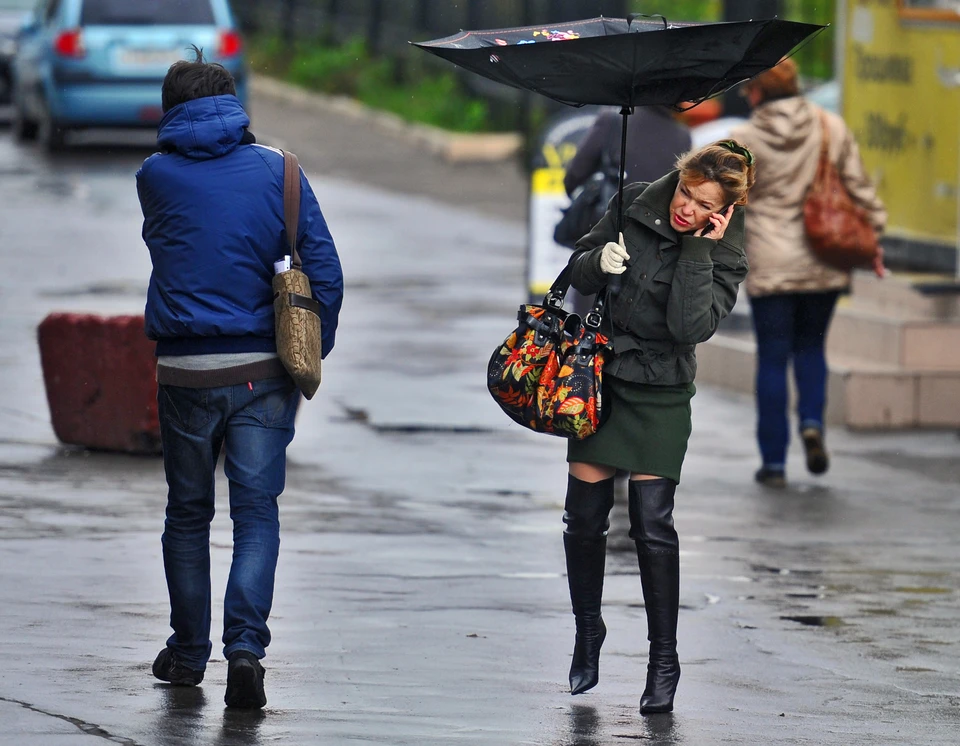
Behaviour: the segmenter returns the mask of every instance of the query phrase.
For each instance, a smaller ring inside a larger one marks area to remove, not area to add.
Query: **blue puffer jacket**
[[[288,253],[283,206],[283,157],[280,151],[253,143],[246,131],[250,121],[235,95],[199,98],[168,110],[159,127],[158,144],[162,152],[148,158],[137,173],[137,187],[144,218],[143,236],[153,262],[145,313],[147,337],[157,341],[157,355],[175,355],[275,351],[272,287],[273,263]],[[333,348],[343,291],[343,278],[338,254],[314,193],[301,170],[301,196],[297,248],[320,309],[323,357]]]

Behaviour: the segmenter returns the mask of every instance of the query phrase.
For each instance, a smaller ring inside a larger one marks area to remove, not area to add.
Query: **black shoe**
[[[659,660],[650,662],[648,666],[646,686],[640,701],[640,714],[645,715],[672,712],[676,692],[681,671],[676,655]]]
[[[569,676],[570,689],[572,696],[588,691],[597,685],[599,681],[599,660],[600,650],[606,635],[606,628],[601,617],[594,619],[578,619],[575,646]]]
[[[178,686],[195,686],[201,683],[204,677],[204,672],[188,668],[179,661],[173,651],[167,647],[158,654],[153,664],[152,670],[154,677]]]
[[[785,472],[781,470],[775,470],[765,467],[761,467],[755,474],[755,480],[762,485],[769,488],[782,489],[786,487],[786,483]]]
[[[573,696],[594,688],[599,682],[599,658],[606,631],[601,615],[608,517],[614,501],[614,477],[594,483],[584,482],[570,475],[563,519],[566,526],[563,537],[571,605],[576,621],[576,639],[569,675],[570,692]]]
[[[264,669],[255,655],[247,651],[239,651],[231,656],[228,664],[227,685],[224,701],[227,707],[243,709],[256,709],[264,707],[267,701],[264,689]]]
[[[813,474],[823,474],[829,469],[829,457],[825,449],[822,431],[818,428],[814,427],[808,427],[801,430],[801,436],[806,453],[806,462],[808,470]]]
[[[635,539],[646,616],[649,648],[646,684],[640,702],[640,713],[644,715],[671,712],[680,676],[680,669],[677,652],[677,636],[680,584],[679,542],[673,519],[676,483],[666,479],[630,481],[629,489],[630,536]]]

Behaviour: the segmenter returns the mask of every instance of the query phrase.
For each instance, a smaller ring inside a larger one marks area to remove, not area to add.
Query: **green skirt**
[[[649,474],[679,482],[682,465],[692,427],[690,402],[696,391],[694,383],[669,386],[638,384],[607,376],[603,379],[602,404],[606,419],[597,433],[583,440],[568,440],[567,462],[581,462],[611,466],[637,474]]]

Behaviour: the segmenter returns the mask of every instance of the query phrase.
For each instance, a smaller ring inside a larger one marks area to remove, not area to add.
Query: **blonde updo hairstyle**
[[[679,170],[681,182],[695,187],[706,182],[716,182],[721,188],[724,195],[724,204],[747,205],[748,194],[755,181],[755,166],[753,154],[744,146],[735,140],[725,140],[716,142],[685,154],[678,159],[676,166]]]

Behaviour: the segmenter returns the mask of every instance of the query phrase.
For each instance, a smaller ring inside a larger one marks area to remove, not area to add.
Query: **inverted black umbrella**
[[[414,45],[487,78],[573,106],[592,105],[620,106],[623,119],[618,192],[618,228],[622,228],[622,197],[628,116],[636,106],[657,104],[675,106],[685,102],[695,105],[776,65],[780,59],[824,26],[777,19],[719,23],[668,23],[665,18],[635,14],[625,19],[601,17],[565,23],[507,29],[465,31],[443,38]]]

